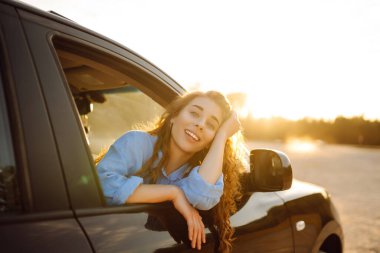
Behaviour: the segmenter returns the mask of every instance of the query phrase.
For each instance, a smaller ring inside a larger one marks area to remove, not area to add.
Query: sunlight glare
[[[286,146],[288,150],[295,152],[310,153],[316,151],[317,147],[317,144],[314,142],[310,140],[306,139],[291,139],[287,141]]]

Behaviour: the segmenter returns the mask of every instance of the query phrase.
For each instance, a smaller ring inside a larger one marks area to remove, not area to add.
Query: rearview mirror
[[[276,150],[262,149],[255,149],[250,152],[250,162],[251,180],[253,180],[253,184],[256,191],[266,192],[277,191],[285,190],[290,188],[292,183],[292,168],[289,159],[286,154]]]

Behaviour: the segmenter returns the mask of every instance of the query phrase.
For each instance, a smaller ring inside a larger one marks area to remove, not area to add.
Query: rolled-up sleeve
[[[223,193],[223,185],[224,187],[223,178],[222,174],[215,184],[211,184],[206,181],[198,174],[199,166],[198,167],[193,168],[188,177],[186,177],[177,182],[176,185],[182,189],[188,200],[194,207],[200,210],[208,210],[215,206],[219,202],[221,197]]]
[[[102,186],[104,195],[108,204],[113,205],[118,205],[125,204],[128,198],[141,183],[143,183],[143,178],[134,175],[137,170],[141,168],[144,162],[149,155],[150,150],[146,150],[148,145],[144,145],[144,133],[129,132],[118,139],[110,148],[106,154],[97,166],[98,173],[100,182]]]

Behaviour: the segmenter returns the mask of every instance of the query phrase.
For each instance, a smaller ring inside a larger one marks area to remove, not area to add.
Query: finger
[[[235,120],[239,119],[238,118],[238,115],[236,111],[233,111],[231,114],[231,118]]]
[[[193,239],[192,246],[193,248],[197,248],[199,250],[201,246],[201,227],[199,221],[199,217],[195,216],[194,217],[194,228]]]
[[[202,243],[206,243],[205,227],[204,222],[203,224],[202,216],[199,216],[200,231],[201,233],[201,241]]]
[[[198,236],[198,226],[196,222],[197,221],[194,221],[193,232],[193,236],[191,246],[192,244],[192,248],[194,248],[198,245],[196,245]]]
[[[202,225],[202,242],[205,243],[206,243],[206,240],[205,227],[203,223],[203,221],[201,225]]]
[[[198,234],[197,239],[197,246],[198,250],[201,250],[202,238],[202,233],[203,229],[200,224],[201,223],[199,223],[197,236]],[[201,222],[200,219],[199,222]]]
[[[192,221],[190,223],[189,221],[187,225],[188,225],[189,240],[192,241],[193,239],[193,234],[194,230],[193,232],[194,227]]]

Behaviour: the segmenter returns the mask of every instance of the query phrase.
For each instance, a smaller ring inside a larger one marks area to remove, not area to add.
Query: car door
[[[0,151],[0,252],[72,252],[76,251],[87,252],[92,252],[91,246],[75,218],[68,199],[61,167],[49,118],[40,85],[16,9],[9,5],[0,2]]]
[[[292,228],[287,209],[283,201],[276,192],[255,192],[251,193],[247,193],[243,198],[243,203],[237,212],[231,218],[231,223],[235,228],[235,233],[236,239],[233,243],[233,248],[234,252],[253,252],[264,253],[268,252],[279,253],[289,253],[294,252],[294,248]]]

